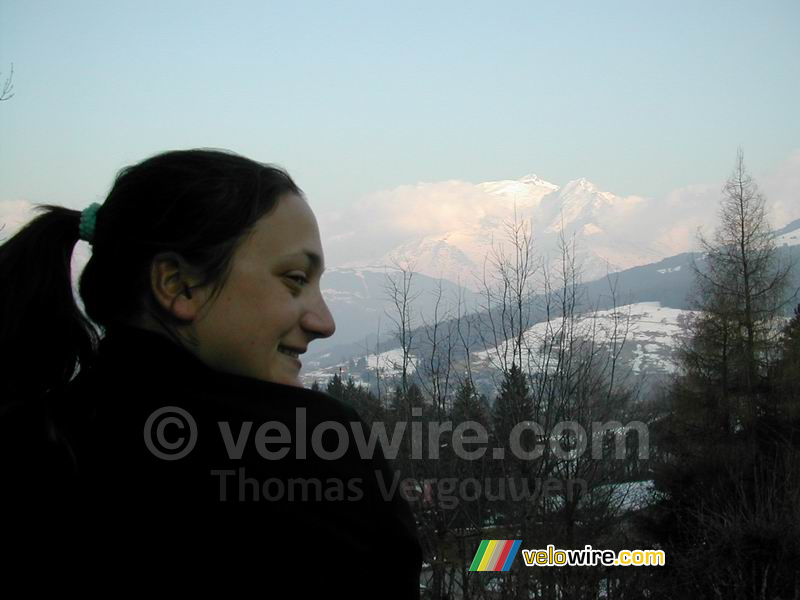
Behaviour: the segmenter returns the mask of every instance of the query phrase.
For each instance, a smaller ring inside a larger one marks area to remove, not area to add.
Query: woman
[[[2,327],[0,341],[10,352],[2,379],[2,446],[9,496],[33,505],[43,501],[76,510],[94,536],[116,531],[114,560],[133,561],[131,548],[146,540],[152,552],[165,529],[173,533],[168,545],[188,564],[233,568],[252,560],[297,588],[346,589],[349,595],[417,597],[420,555],[413,519],[379,447],[364,455],[357,442],[370,437],[358,415],[331,397],[300,387],[301,356],[314,339],[331,336],[336,326],[319,290],[324,261],[317,223],[299,188],[284,171],[232,154],[207,149],[163,153],[122,171],[104,203],[80,212],[51,206],[0,247]],[[70,284],[70,256],[79,238],[92,244],[92,255],[80,278],[80,294],[89,322],[75,303]]]

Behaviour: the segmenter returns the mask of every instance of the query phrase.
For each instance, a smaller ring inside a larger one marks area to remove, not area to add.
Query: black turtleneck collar
[[[245,376],[222,372],[209,367],[188,349],[163,334],[133,326],[124,326],[109,330],[101,341],[99,347],[97,366],[102,369],[109,368],[128,368],[132,370],[139,370],[148,377],[168,377],[175,380],[184,381],[193,386],[199,384],[246,394],[267,395],[274,397],[302,399],[307,401],[326,402],[335,400],[326,394],[305,388],[265,381]]]

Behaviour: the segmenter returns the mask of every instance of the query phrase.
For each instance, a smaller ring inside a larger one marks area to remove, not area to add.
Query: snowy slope
[[[577,338],[587,340],[593,335],[597,344],[610,348],[615,341],[620,348],[620,373],[631,372],[634,377],[643,377],[647,380],[655,380],[676,370],[676,352],[685,336],[692,311],[664,307],[658,302],[640,302],[619,307],[615,310],[606,310],[580,315],[576,326]],[[314,381],[325,382],[336,373],[343,373],[365,383],[374,382],[378,373],[383,378],[399,375],[402,356],[400,349],[395,348],[378,353],[366,353],[324,368],[314,366],[304,374],[304,382],[309,385]],[[528,364],[524,365],[528,372],[540,372],[547,368],[544,355],[541,351],[547,339],[559,334],[560,321],[536,323],[525,332],[523,345],[530,353],[526,352]],[[504,342],[497,346],[472,353],[470,360],[474,376],[479,378],[499,368],[504,358],[511,363],[511,344]],[[419,357],[413,357],[408,371],[414,373]]]
[[[800,228],[795,230],[785,233],[776,237],[775,242],[777,246],[793,246],[800,245]]]
[[[684,335],[691,312],[662,306],[657,302],[642,302],[619,307],[615,310],[598,311],[579,316],[576,327],[577,337],[587,340],[593,336],[597,344],[610,347],[615,343],[622,346],[621,360],[629,365],[634,375],[674,373],[675,367],[675,353]],[[545,369],[546,361],[542,351],[548,340],[559,335],[560,321],[556,321],[539,323],[525,331],[523,347],[532,350],[527,359],[529,363],[525,367],[530,373]],[[512,359],[512,344],[506,341],[497,346],[473,354],[473,365],[477,368],[492,368]]]

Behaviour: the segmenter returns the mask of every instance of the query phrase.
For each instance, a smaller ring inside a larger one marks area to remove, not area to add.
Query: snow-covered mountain
[[[447,231],[414,237],[390,250],[380,257],[352,262],[345,266],[358,268],[367,266],[402,265],[434,278],[442,278],[459,283],[473,290],[479,288],[479,280],[485,260],[491,255],[493,246],[507,237],[507,225],[516,219],[532,224],[532,217],[544,197],[558,190],[558,186],[531,174],[517,180],[507,180],[481,183],[476,185],[477,193],[483,196],[483,202],[469,204],[470,212],[459,214],[458,225]],[[418,215],[421,221],[425,219],[425,214]]]
[[[441,277],[461,284],[474,290],[479,289],[485,262],[492,259],[496,250],[509,244],[510,224],[515,222],[525,227],[532,235],[537,254],[555,261],[562,238],[574,241],[584,278],[590,279],[627,268],[653,262],[674,253],[676,249],[655,241],[646,232],[628,228],[631,215],[643,209],[644,199],[636,197],[621,197],[602,190],[586,179],[571,181],[562,187],[549,182],[536,175],[528,175],[518,180],[507,180],[479,183],[475,187],[485,200],[479,203],[470,201],[470,214],[460,214],[452,229],[411,238],[379,257],[350,263],[346,266],[358,267],[401,264],[434,278]]]
[[[598,232],[597,222],[602,220],[605,211],[612,207],[617,199],[613,194],[600,191],[588,180],[582,178],[570,182],[554,194],[549,194],[540,205],[537,217],[539,229],[547,233],[557,233],[564,229],[572,229],[576,230],[587,229],[588,235],[592,235]]]

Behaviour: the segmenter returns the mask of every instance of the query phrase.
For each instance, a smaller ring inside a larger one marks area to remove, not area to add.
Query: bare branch
[[[14,96],[13,85],[14,66],[11,62],[10,72],[8,76],[5,80],[0,91],[0,101],[4,101],[8,100]]]

